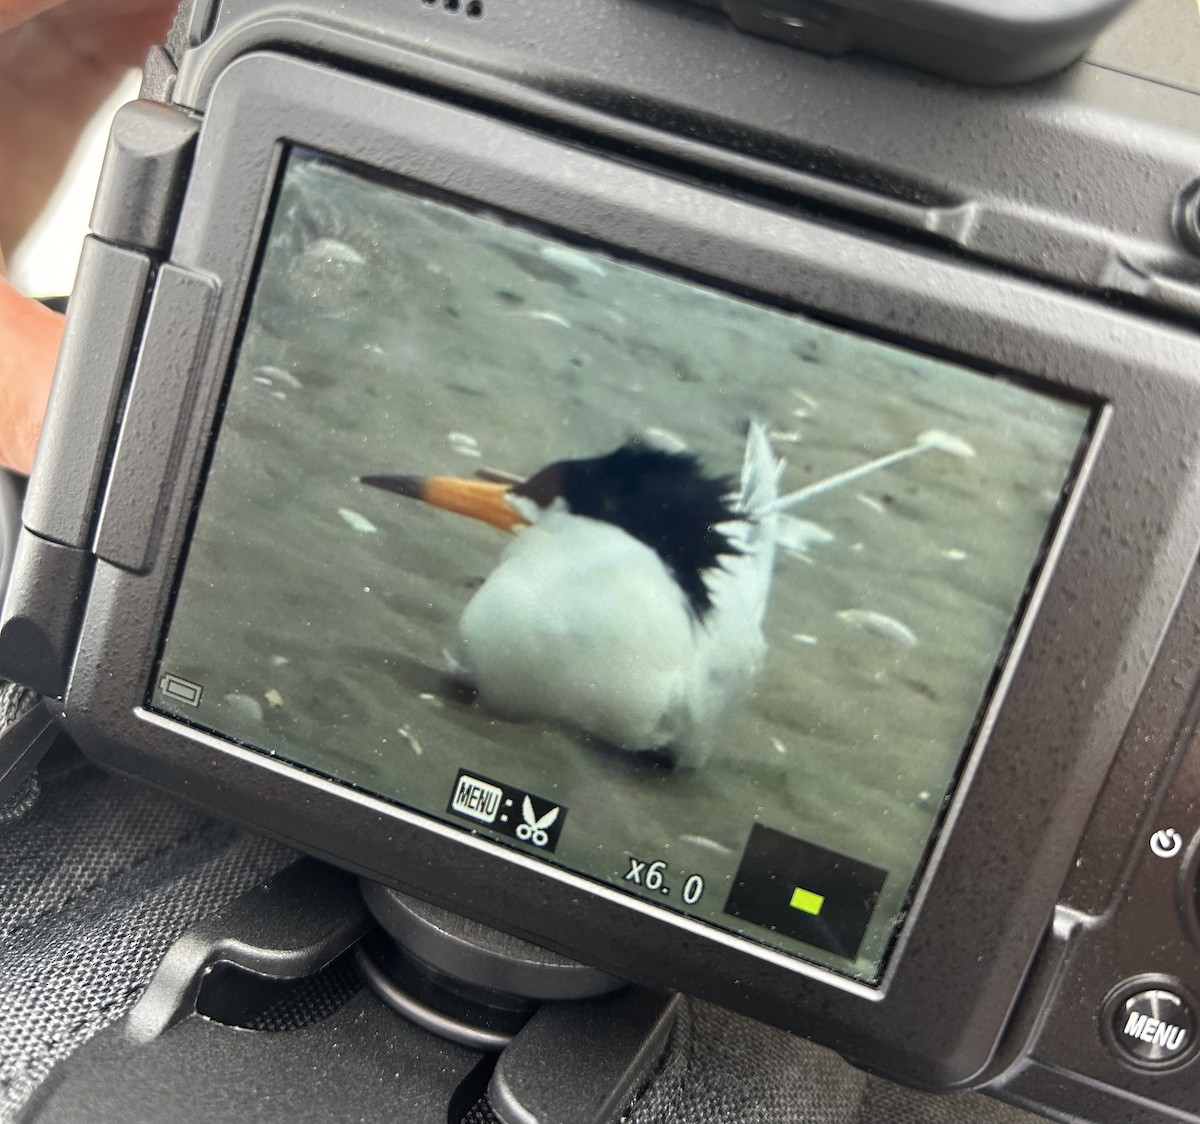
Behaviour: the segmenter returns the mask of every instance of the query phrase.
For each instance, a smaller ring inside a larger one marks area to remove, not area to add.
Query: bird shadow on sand
[[[606,771],[630,777],[638,777],[648,780],[660,780],[677,772],[672,755],[665,749],[629,751],[590,735],[564,727],[586,755],[601,764]]]
[[[389,676],[402,690],[439,699],[451,713],[457,713],[473,724],[477,722],[498,723],[514,731],[551,729],[559,731],[575,745],[582,756],[595,763],[598,769],[613,774],[648,780],[661,780],[677,772],[671,754],[665,749],[631,752],[564,724],[514,719],[488,709],[479,699],[477,689],[466,678],[448,669],[431,667],[415,658],[399,653],[389,656]]]

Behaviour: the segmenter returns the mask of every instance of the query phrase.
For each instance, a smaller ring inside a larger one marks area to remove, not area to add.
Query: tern
[[[553,462],[522,481],[407,475],[363,475],[360,482],[486,522],[513,535],[497,564],[463,610],[454,662],[488,709],[512,719],[561,722],[623,750],[664,752],[677,767],[702,767],[718,740],[722,718],[747,695],[766,655],[763,622],[770,596],[781,514],[801,503],[932,448],[973,456],[965,442],[936,430],[922,434],[914,444],[781,496],[778,488],[785,463],[774,454],[765,425],[750,422],[738,481],[707,474],[696,456],[635,440],[601,456]]]

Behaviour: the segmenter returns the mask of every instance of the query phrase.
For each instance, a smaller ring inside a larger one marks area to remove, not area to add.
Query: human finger
[[[65,318],[22,294],[0,277],[0,466],[25,474],[31,471],[62,337]]]
[[[0,247],[11,251],[27,232],[60,177],[87,121],[130,68],[141,63],[149,46],[164,36],[175,5],[171,0],[0,0],[0,143]]]

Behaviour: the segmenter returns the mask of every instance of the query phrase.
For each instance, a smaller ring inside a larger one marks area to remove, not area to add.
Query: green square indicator
[[[791,908],[800,910],[813,916],[819,916],[825,900],[824,896],[802,888],[798,887],[793,890],[790,902]]]
[[[884,869],[755,822],[751,831],[725,905],[725,913],[741,920],[793,938],[851,960],[856,957],[888,874]]]

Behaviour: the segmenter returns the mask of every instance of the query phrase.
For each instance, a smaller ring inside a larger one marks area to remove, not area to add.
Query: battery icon
[[[797,886],[793,891],[789,904],[791,908],[796,909],[813,916],[819,916],[825,901],[825,897],[812,891]]]
[[[199,707],[203,692],[202,686],[172,674],[163,674],[159,684],[159,689],[162,694],[174,701],[193,707]]]

